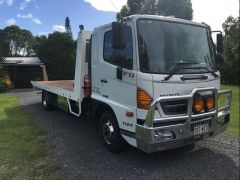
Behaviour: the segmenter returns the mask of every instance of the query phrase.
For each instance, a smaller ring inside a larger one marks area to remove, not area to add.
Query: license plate
[[[207,133],[209,129],[209,124],[201,124],[203,125],[198,125],[194,127],[194,135],[198,135]]]

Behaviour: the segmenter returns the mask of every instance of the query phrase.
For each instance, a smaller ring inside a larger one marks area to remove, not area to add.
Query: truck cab
[[[212,136],[225,130],[229,121],[229,116],[231,91],[225,91],[228,95],[226,107],[221,111],[218,107],[218,101],[220,90],[220,74],[217,68],[218,57],[212,40],[210,28],[206,25],[180,19],[146,15],[138,15],[125,18],[124,22],[115,25],[109,24],[94,29],[92,36],[92,60],[91,65],[92,93],[91,98],[109,107],[111,113],[117,121],[121,136],[130,144],[146,152],[152,152],[160,150],[169,149],[193,143],[196,140],[208,136]],[[104,128],[111,133],[112,126],[107,122]]]

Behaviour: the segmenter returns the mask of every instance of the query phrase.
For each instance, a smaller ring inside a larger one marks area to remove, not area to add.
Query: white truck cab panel
[[[127,68],[123,68],[123,76],[122,80],[117,79],[116,74],[116,70],[118,66],[115,65],[108,56],[113,49],[111,43],[112,43],[111,34],[112,33],[111,24],[102,27],[94,30],[93,41],[94,43],[92,47],[94,53],[92,56],[92,61],[94,62],[92,66],[92,79],[93,87],[92,98],[97,99],[102,101],[109,105],[113,110],[118,120],[120,129],[129,130],[127,131],[135,132],[136,116],[136,82],[137,84],[136,58],[135,49],[134,26],[131,24],[128,25],[129,36],[129,40],[127,46],[129,53],[129,61],[131,61],[132,67]],[[132,117],[127,117],[125,112],[131,112],[135,115]]]

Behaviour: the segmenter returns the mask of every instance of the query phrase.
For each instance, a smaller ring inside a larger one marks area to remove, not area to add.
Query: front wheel
[[[121,136],[119,127],[116,119],[115,116],[108,112],[104,112],[101,117],[100,122],[100,134],[103,140],[103,142],[107,149],[112,152],[115,153],[122,151],[127,147],[127,145],[125,141]]]

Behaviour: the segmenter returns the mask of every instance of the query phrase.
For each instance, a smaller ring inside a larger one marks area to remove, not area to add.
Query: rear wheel
[[[108,112],[104,112],[101,116],[100,123],[100,131],[103,142],[107,149],[112,152],[115,153],[122,151],[127,147],[127,143],[125,141],[121,136],[119,127],[117,121],[115,117],[112,113]]]
[[[44,110],[49,111],[53,109],[54,109],[54,96],[53,94],[46,91],[43,91],[42,94],[42,105],[44,109]]]

